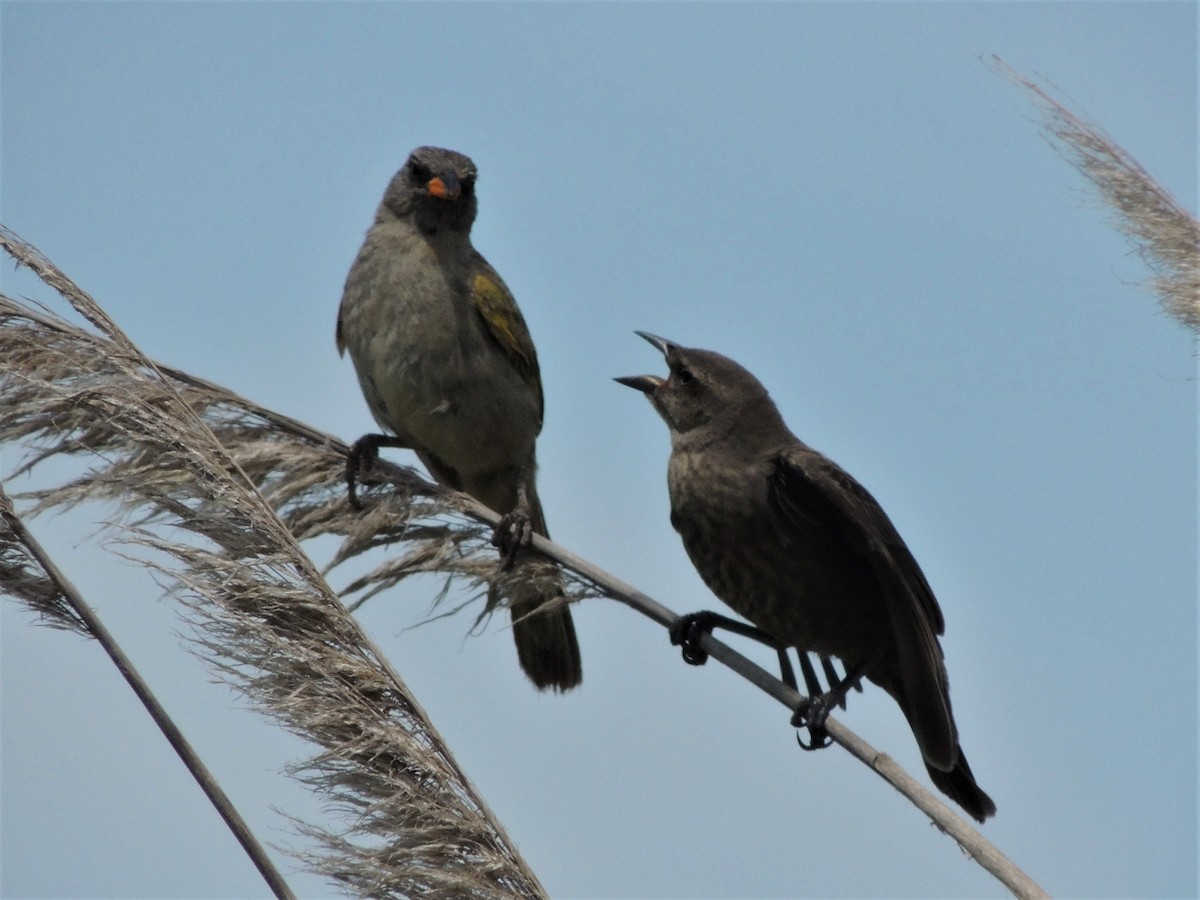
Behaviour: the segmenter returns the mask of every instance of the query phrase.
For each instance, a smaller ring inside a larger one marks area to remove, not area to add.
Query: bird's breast
[[[366,245],[348,275],[341,311],[341,333],[373,415],[382,427],[399,435],[460,471],[480,471],[516,465],[530,458],[542,420],[538,396],[486,334],[472,303],[465,277],[443,264],[425,241],[415,236]]]
[[[789,530],[772,511],[767,493],[771,468],[769,460],[734,461],[715,454],[674,452],[668,469],[672,524],[680,534],[687,553],[707,586],[728,606],[787,645],[854,659],[858,622],[879,599],[866,569],[847,564],[839,550],[838,536],[817,528],[804,532]]]

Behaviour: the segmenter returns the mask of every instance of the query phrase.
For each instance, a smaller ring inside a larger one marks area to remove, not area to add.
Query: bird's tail
[[[539,690],[566,691],[580,684],[582,679],[581,657],[570,609],[565,600],[561,574],[554,570],[548,574],[531,575],[528,579],[518,579],[508,591],[513,634],[521,667]],[[536,533],[548,536],[544,515],[536,492],[529,490],[531,526]],[[517,568],[532,570],[536,564],[532,561],[518,561]]]
[[[943,670],[939,683],[938,695],[913,698],[905,691],[905,679],[870,676],[896,699],[912,729],[924,756],[927,770],[935,786],[981,824],[996,812],[995,802],[978,786],[957,738],[957,731],[950,706],[948,690]],[[939,716],[921,715],[923,706],[928,707],[935,701],[941,704]],[[947,759],[951,764],[948,769],[930,762],[931,757],[938,759]],[[945,722],[939,729],[932,728],[929,723],[931,719]],[[931,745],[940,748],[936,757],[927,751]],[[953,753],[946,752],[953,746]]]
[[[948,771],[941,770],[927,764],[926,767],[932,781],[939,790],[954,801],[976,820],[982,823],[997,812],[995,804],[988,794],[981,789],[976,782],[960,745],[957,750],[957,762],[954,768]]]

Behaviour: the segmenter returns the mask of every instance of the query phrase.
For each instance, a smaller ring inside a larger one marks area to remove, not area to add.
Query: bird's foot
[[[506,571],[512,568],[519,553],[531,543],[533,531],[531,519],[527,511],[518,507],[502,517],[493,532],[492,543],[498,549],[503,560],[502,568]]]
[[[831,745],[832,741],[825,728],[825,723],[833,707],[837,705],[840,698],[831,691],[812,697],[805,697],[795,708],[791,721],[792,726],[798,728],[808,728],[809,742],[805,742],[799,730],[796,735],[799,746],[806,751],[822,749]]]
[[[516,501],[512,509],[502,516],[493,533],[492,544],[497,547],[502,558],[502,571],[508,571],[513,567],[520,552],[531,544],[533,532],[533,517],[530,496],[534,493],[532,489],[532,462],[529,465],[519,470],[516,481]]]
[[[361,437],[352,444],[347,455],[346,464],[346,480],[350,505],[358,511],[364,508],[357,491],[358,484],[369,471],[378,458],[381,435],[368,434]]]
[[[670,626],[669,633],[672,646],[681,646],[683,659],[691,665],[702,665],[708,660],[708,654],[700,645],[701,637],[705,634],[711,634],[714,628],[723,624],[726,618],[711,611],[704,610],[679,616]]]
[[[781,679],[795,690],[796,684],[795,677],[783,645],[770,634],[754,626],[711,611],[701,611],[683,615],[676,619],[670,627],[671,644],[682,647],[684,660],[693,665],[703,665],[709,654],[700,647],[700,640],[705,633],[710,634],[718,628],[752,639],[777,651],[781,667]]]
[[[797,743],[805,750],[817,750],[828,746],[833,742],[824,726],[833,709],[839,706],[845,709],[845,697],[850,689],[861,690],[861,679],[870,667],[870,659],[862,660],[852,666],[847,666],[845,676],[838,680],[831,659],[821,656],[822,665],[830,682],[830,690],[801,699],[794,710],[791,723],[796,728],[807,728],[809,735],[808,744],[797,732]],[[811,692],[815,683],[806,679]]]
[[[381,434],[366,434],[354,442],[348,451],[346,463],[346,478],[349,502],[354,509],[359,510],[364,508],[357,491],[358,484],[365,484],[373,466],[379,458],[379,451],[381,447],[409,448],[409,443],[400,437]]]

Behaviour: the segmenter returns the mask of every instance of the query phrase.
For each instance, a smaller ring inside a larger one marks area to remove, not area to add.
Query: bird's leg
[[[530,505],[527,486],[532,474],[531,467],[522,467],[517,476],[517,501],[513,508],[501,518],[494,530],[491,543],[497,547],[503,559],[502,569],[506,571],[512,568],[519,552],[531,542],[533,533]]]
[[[778,651],[781,679],[787,686],[798,692],[799,689],[786,647],[779,647]],[[803,653],[799,653],[801,670],[807,685],[809,678],[813,674],[811,666]]]
[[[756,627],[710,611],[703,610],[678,617],[670,627],[669,632],[672,645],[681,647],[684,660],[692,665],[702,665],[707,661],[708,655],[699,644],[702,634],[711,634],[716,627],[757,641],[777,651],[780,665],[781,680],[794,690],[798,690],[795,674],[784,646],[770,634]],[[804,672],[807,683],[812,671],[809,665]],[[808,662],[801,656],[802,670]]]
[[[806,744],[797,734],[798,743],[805,750],[823,749],[833,742],[825,732],[823,725],[831,710],[838,706],[845,708],[845,696],[852,689],[862,692],[860,679],[869,667],[869,661],[863,661],[848,670],[844,677],[839,677],[831,659],[823,654],[819,658],[831,689],[823,692],[820,681],[807,653],[798,650],[798,657],[808,696],[798,704],[792,718],[792,726],[809,728],[810,742]],[[798,693],[798,683],[786,649],[770,634],[756,627],[711,611],[703,610],[678,617],[669,630],[672,645],[681,646],[684,660],[693,665],[703,665],[709,656],[700,645],[700,636],[719,628],[750,638],[777,650],[780,666],[781,680]]]
[[[801,668],[809,698],[817,697],[823,694],[823,689],[807,653],[798,651]],[[831,687],[839,684],[842,680],[838,675],[832,660],[828,656],[820,655],[820,660],[823,671]],[[806,744],[798,734],[797,739],[800,746],[806,750],[822,749],[832,744],[832,740],[826,735],[819,738],[814,737],[811,743]],[[836,704],[842,708],[846,708],[844,693]],[[856,679],[851,687],[861,692],[861,685]],[[793,689],[797,689],[795,683],[788,683]]]
[[[353,443],[348,451],[346,463],[346,477],[349,501],[352,507],[360,511],[363,507],[357,492],[357,486],[364,473],[369,472],[372,465],[378,458],[380,447],[410,448],[407,442],[397,437],[381,434],[365,434]]]
[[[702,611],[678,617],[670,628],[671,644],[682,647],[684,659],[692,665],[702,665],[707,659],[707,654],[699,645],[700,633],[710,633],[717,627],[748,637],[777,650],[780,666],[780,680],[799,693],[799,687],[786,648],[765,631],[710,611]],[[822,688],[808,655],[798,651],[798,656],[808,695],[816,696],[822,693]],[[820,656],[822,665],[831,685],[837,684],[839,679],[828,657]],[[857,683],[853,686],[861,692],[861,687]]]
[[[840,680],[849,680],[849,675],[844,679],[839,679],[836,669],[831,659],[826,656],[820,656],[821,663],[828,682],[832,686],[838,684]],[[859,678],[855,678],[852,683],[848,687],[853,689],[861,694],[863,689]],[[839,708],[846,709],[845,692],[844,692],[838,704]],[[820,693],[819,687],[817,690],[809,693]]]
[[[822,690],[814,669],[807,653],[801,651],[797,651],[802,674],[804,678],[806,690],[808,695],[820,694]],[[788,684],[795,690],[799,691],[798,686],[794,684]]]
[[[799,703],[794,711],[791,723],[796,728],[807,727],[811,743],[805,744],[798,734],[797,741],[804,750],[820,749],[831,742],[823,725],[834,707],[844,706],[845,696],[852,689],[861,689],[860,680],[870,666],[871,660],[863,660],[848,668],[844,678],[838,679],[831,663],[826,657],[822,657],[822,664],[827,674],[832,676],[829,690],[814,696],[807,697]]]

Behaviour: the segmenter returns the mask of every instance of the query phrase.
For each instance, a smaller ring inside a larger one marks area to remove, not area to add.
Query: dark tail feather
[[[995,803],[977,784],[960,745],[957,751],[957,763],[954,769],[947,771],[940,770],[928,765],[927,770],[935,786],[943,793],[953,800],[970,815],[981,823],[996,813]]]
[[[522,669],[539,690],[551,689],[561,692],[574,688],[582,682],[581,657],[569,605],[562,601],[563,591],[560,575],[555,571],[553,576],[531,577],[529,581],[514,589],[509,603],[513,624],[513,635]],[[536,494],[530,490],[531,524],[535,532],[548,537],[543,511]],[[557,608],[539,611],[543,605],[558,602]]]
[[[914,715],[914,706],[919,712],[923,705],[909,700],[904,692],[904,680],[885,673],[868,673],[868,678],[881,686],[896,699],[912,728],[926,760],[926,768],[935,786],[976,820],[982,822],[996,813],[996,807],[992,799],[978,786],[957,738],[957,731],[950,708],[948,693],[927,693],[923,706],[934,706],[933,716]],[[929,747],[937,748],[937,756],[945,756],[948,752],[953,762],[953,768],[945,769],[929,763]],[[941,679],[944,685],[944,670]],[[944,733],[948,724],[949,733]]]
[[[566,691],[580,684],[582,677],[581,658],[570,610],[565,604],[557,609],[538,611],[543,604],[561,599],[561,590],[526,599],[515,599],[510,602],[514,638],[521,667],[539,690]]]

